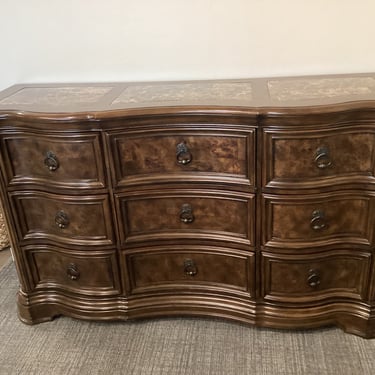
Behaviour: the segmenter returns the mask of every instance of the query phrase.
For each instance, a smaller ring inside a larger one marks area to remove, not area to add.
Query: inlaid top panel
[[[94,86],[76,87],[72,86],[70,87],[26,87],[5,98],[0,101],[0,105],[19,106],[41,105],[57,107],[67,105],[74,103],[81,104],[89,104],[98,102],[100,100],[114,88],[112,87],[98,87]]]
[[[151,104],[157,102],[164,103],[173,102],[190,101],[198,104],[202,101],[211,101],[213,104],[219,100],[228,100],[241,101],[248,104],[252,99],[252,84],[249,82],[217,82],[203,83],[197,82],[195,83],[181,83],[134,85],[127,87],[113,102],[114,105],[122,104],[129,105],[143,103]]]
[[[325,78],[301,78],[277,80],[270,80],[268,83],[268,88],[271,100],[280,102],[291,101],[295,101],[295,102],[308,100],[337,99],[348,97],[375,96],[375,77],[347,77]]]

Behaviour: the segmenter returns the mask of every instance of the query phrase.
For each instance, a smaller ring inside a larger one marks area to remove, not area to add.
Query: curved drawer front
[[[73,253],[52,248],[33,247],[25,251],[27,257],[33,284],[34,290],[59,289],[76,293],[94,295],[112,295],[120,293],[120,285],[115,251],[98,253],[99,252],[92,253],[88,256],[86,252]]]
[[[255,129],[251,129],[247,131],[218,130],[214,132],[206,131],[180,131],[176,130],[172,132],[163,131],[133,132],[112,134],[111,139],[115,173],[115,185],[122,186],[130,183],[143,182],[151,182],[155,180],[180,180],[186,178],[193,180],[215,180],[254,185],[255,173]]]
[[[25,133],[2,136],[1,144],[5,162],[9,185],[36,184],[65,188],[102,188],[106,185],[105,180],[99,134],[77,135],[58,135],[31,134]]]
[[[336,243],[347,243],[369,245],[373,243],[374,226],[370,224],[374,222],[374,211],[375,197],[368,192],[361,193],[339,193],[330,195],[318,194],[320,195],[290,196],[264,195],[263,200],[264,220],[263,237],[263,246],[284,248],[318,246]]]
[[[364,183],[375,184],[375,134],[374,129],[326,131],[296,130],[291,131],[281,131],[265,130],[265,147],[263,155],[264,171],[263,186],[286,188],[304,188],[325,186],[342,183]]]
[[[121,194],[117,196],[117,207],[120,212],[121,224],[120,236],[123,244],[126,242],[167,240],[183,238],[198,239],[209,239],[238,242],[247,245],[254,245],[254,196],[249,194],[235,195],[206,191],[201,191],[194,193],[178,191],[166,193],[151,192],[146,196],[142,196]]]
[[[25,192],[21,193],[12,193],[11,196],[15,211],[15,215],[18,219],[17,227],[19,238],[22,243],[26,241],[35,240],[39,243],[46,241],[56,241],[60,243],[83,245],[110,245],[113,243],[112,220],[110,214],[109,201],[107,195],[97,195],[81,197],[71,196],[61,196],[53,194],[33,192]]]
[[[285,302],[311,302],[327,298],[344,298],[367,299],[368,290],[367,286],[371,261],[371,255],[367,253],[359,251],[351,251],[340,250],[338,251],[325,253],[324,255],[312,254],[302,256],[290,255],[277,255],[269,253],[263,253],[262,264],[263,269],[262,291],[263,295],[266,300]]]
[[[255,256],[251,253],[233,254],[222,249],[215,251],[211,249],[203,252],[204,248],[200,246],[200,250],[182,251],[174,249],[156,250],[126,254],[126,258],[130,274],[130,286],[132,294],[152,291],[157,292],[182,290],[186,292],[202,288],[205,292],[219,292],[227,290],[253,295],[255,275]]]

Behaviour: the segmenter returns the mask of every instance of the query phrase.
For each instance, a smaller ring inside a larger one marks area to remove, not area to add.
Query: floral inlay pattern
[[[163,102],[186,101],[197,101],[225,99],[236,100],[252,100],[252,87],[250,82],[217,82],[215,83],[201,82],[195,83],[181,83],[159,84],[136,85],[128,86],[112,104],[131,104],[144,103]]]
[[[339,77],[335,78],[307,79],[309,78],[278,80],[269,80],[268,85],[269,93],[272,100],[279,101],[287,101],[310,100],[325,98],[334,98],[355,95],[359,96],[373,94],[375,93],[375,79],[371,77]]]
[[[97,86],[75,87],[36,87],[24,88],[10,96],[0,101],[0,105],[38,105],[59,106],[68,104],[86,104],[95,103],[112,90],[112,87]]]

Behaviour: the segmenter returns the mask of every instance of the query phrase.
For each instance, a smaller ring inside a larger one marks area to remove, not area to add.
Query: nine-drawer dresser
[[[285,328],[306,328],[335,324],[347,331],[369,338],[375,333],[375,74],[188,82],[16,85],[0,93],[0,176],[1,198],[20,283],[18,306],[20,319],[27,323],[39,323],[61,315],[94,320],[126,319],[176,315],[217,316],[261,326]]]

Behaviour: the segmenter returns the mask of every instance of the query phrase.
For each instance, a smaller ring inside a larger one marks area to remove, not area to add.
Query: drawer
[[[72,252],[68,250],[54,248],[38,247],[28,247],[25,252],[33,289],[35,290],[56,289],[82,294],[95,295],[110,295],[119,294],[121,290],[115,251],[101,251],[91,252],[88,256],[87,252]]]
[[[308,129],[278,130],[264,129],[264,135],[265,145],[263,153],[263,186],[285,188],[312,188],[346,183],[363,184],[375,184],[375,178],[375,134],[374,129],[358,129],[358,127],[350,127],[346,130],[314,131]]]
[[[115,177],[114,185],[121,186],[133,183],[150,182],[157,180],[179,181],[187,179],[198,181],[222,181],[230,183],[255,185],[255,129],[250,128],[246,131],[239,131],[222,129],[215,131],[206,130],[194,131],[181,130],[157,131],[117,133],[111,134],[110,139],[112,148]]]
[[[116,196],[116,202],[120,220],[120,237],[123,245],[128,242],[143,241],[152,241],[188,238],[189,239],[229,241],[247,245],[254,245],[254,219],[255,197],[250,194],[232,194],[218,191],[194,190],[185,191],[181,190],[169,190],[165,193],[153,191],[146,195],[128,194],[123,193]]]
[[[84,245],[88,246],[93,245],[112,245],[113,241],[112,218],[111,220],[109,200],[107,195],[97,195],[81,197],[73,196],[62,196],[53,194],[37,192],[10,193],[13,208],[17,219],[16,226],[20,242],[25,244],[25,241],[35,240],[39,243],[46,241],[56,241],[60,243],[71,244]]]
[[[73,135],[48,135],[23,132],[19,134],[4,135],[1,140],[1,148],[3,155],[8,182],[9,186],[24,184],[36,184],[46,186],[75,189],[96,188],[103,188],[106,184],[104,174],[103,162],[101,156],[102,152],[99,134]]]
[[[174,292],[178,290],[189,293],[194,290],[201,290],[207,293],[213,292],[234,291],[248,295],[253,295],[255,275],[255,255],[251,253],[241,252],[232,253],[221,248],[217,249],[201,247],[197,249],[189,248],[186,252],[180,249],[170,248],[156,250],[152,249],[146,249],[124,255],[129,270],[129,274],[131,294],[146,292],[162,292],[168,290]]]
[[[357,245],[373,245],[374,219],[374,197],[372,192],[342,192],[344,193],[291,196],[263,195],[263,207],[264,215],[262,244],[269,247],[290,248],[297,248],[312,247],[340,243],[344,244],[351,243]]]
[[[351,251],[341,250],[337,250],[319,254],[311,254],[302,256],[294,255],[277,255],[269,253],[263,253],[262,264],[262,294],[266,300],[285,302],[311,302],[327,298],[344,298],[367,299],[367,287],[371,261],[370,254],[356,250]]]

